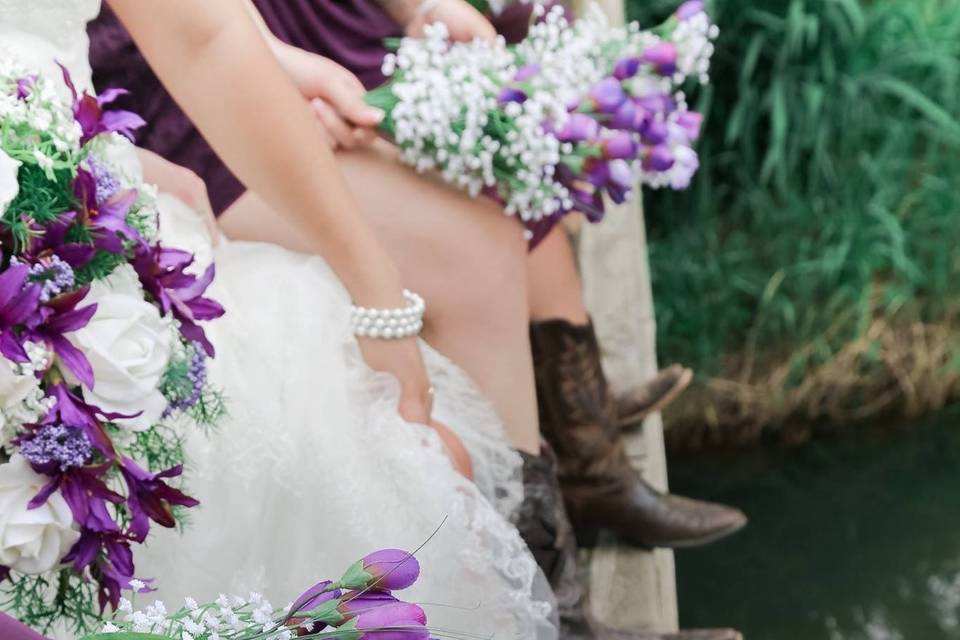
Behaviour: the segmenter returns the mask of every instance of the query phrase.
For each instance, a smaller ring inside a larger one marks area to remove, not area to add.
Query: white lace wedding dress
[[[197,220],[173,205],[162,217],[162,232],[171,243],[215,258],[219,269],[211,294],[224,304],[228,314],[207,330],[218,351],[209,373],[227,394],[230,416],[213,435],[192,434],[189,440],[189,491],[203,503],[191,512],[185,532],[155,531],[145,548],[137,550],[138,574],[156,579],[157,596],[178,605],[187,594],[199,599],[215,598],[220,592],[260,591],[281,606],[319,579],[338,577],[348,564],[381,547],[415,548],[441,527],[418,554],[423,570],[419,583],[404,596],[425,605],[432,626],[444,637],[459,631],[471,636],[526,640],[555,637],[550,590],[508,517],[520,500],[519,457],[506,446],[497,417],[460,370],[425,346],[424,351],[436,390],[435,416],[456,431],[470,450],[476,472],[475,484],[456,474],[433,430],[401,421],[396,412],[399,385],[388,376],[373,373],[364,365],[348,325],[349,297],[322,259],[295,254],[270,245],[224,242],[213,251]],[[85,25],[99,11],[99,0],[0,0],[0,56],[15,56],[21,64],[59,78],[55,60],[67,66],[79,88],[91,88]]]

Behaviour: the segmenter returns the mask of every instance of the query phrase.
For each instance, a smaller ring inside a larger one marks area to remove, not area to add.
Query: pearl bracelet
[[[412,291],[404,290],[403,295],[408,303],[406,307],[393,309],[373,309],[352,305],[352,323],[354,334],[359,337],[364,337],[388,339],[402,339],[419,335],[423,327],[423,317],[426,306],[422,297]]]

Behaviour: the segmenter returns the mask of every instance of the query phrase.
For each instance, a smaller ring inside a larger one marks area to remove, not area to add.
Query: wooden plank
[[[609,207],[606,219],[600,225],[583,225],[579,233],[578,250],[587,306],[593,316],[604,353],[604,365],[615,391],[621,391],[649,379],[657,370],[654,320],[642,205],[637,197],[634,202]],[[614,545],[602,547],[586,556],[593,611],[598,618],[611,625],[626,629],[668,631],[677,630],[678,618],[673,554],[668,549],[649,552]],[[631,458],[653,485],[666,490],[667,476],[662,426],[659,414],[648,419],[641,432],[628,437],[627,448]],[[622,24],[624,16],[623,0],[602,0],[600,4],[614,24]]]

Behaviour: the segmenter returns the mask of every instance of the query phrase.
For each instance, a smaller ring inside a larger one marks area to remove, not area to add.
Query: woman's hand
[[[425,26],[436,22],[446,23],[452,41],[468,42],[475,39],[492,40],[496,37],[496,31],[492,24],[475,8],[464,0],[438,0],[434,6],[424,13],[415,13],[405,26],[405,33],[412,37],[422,37]]]
[[[376,139],[376,127],[384,117],[384,112],[366,104],[364,98],[366,91],[359,79],[347,69],[329,59],[277,41],[272,48],[277,59],[297,86],[303,96],[309,100],[314,112],[323,126],[325,135],[333,148],[351,149],[357,146],[369,144]]]
[[[432,409],[433,392],[417,340],[413,338],[398,340],[392,340],[365,338],[358,338],[362,354],[368,366],[375,370],[392,374],[400,382],[401,388],[400,402],[398,409],[400,414],[405,420],[429,426]]]
[[[210,203],[205,183],[198,175],[189,169],[173,163],[151,151],[137,147],[137,153],[142,169],[144,181],[157,186],[160,190],[176,197],[187,205],[202,218],[210,234],[212,243],[215,247],[219,241],[220,233],[212,207]]]

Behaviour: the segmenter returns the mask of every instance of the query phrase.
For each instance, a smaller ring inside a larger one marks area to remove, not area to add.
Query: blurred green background
[[[690,97],[706,115],[705,136],[699,147],[703,166],[690,191],[645,193],[661,362],[679,361],[698,369],[698,387],[680,411],[668,416],[674,445],[752,441],[771,429],[822,420],[838,423],[889,413],[919,414],[940,407],[960,389],[960,361],[957,356],[960,250],[960,2],[949,0],[715,0],[707,3],[721,28],[709,86]],[[628,14],[643,24],[655,24],[676,8],[677,0],[628,0]]]

